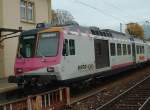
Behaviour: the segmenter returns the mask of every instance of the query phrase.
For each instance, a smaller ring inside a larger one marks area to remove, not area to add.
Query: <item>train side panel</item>
[[[62,56],[61,66],[61,70],[60,74],[61,76],[61,80],[65,80],[75,78],[81,77],[92,74],[95,70],[95,64],[94,47],[94,43],[93,38],[88,37],[83,35],[80,35],[76,34],[78,35],[65,34],[65,38],[68,42],[68,44],[67,44],[69,48],[68,49],[69,52],[68,55],[64,56]],[[74,40],[75,48],[75,54],[73,55],[71,55],[70,51],[71,47],[69,45],[70,40]]]
[[[145,62],[146,62],[147,57],[146,54],[146,46],[142,43],[136,43],[136,63],[139,64]]]
[[[148,61],[150,61],[150,43],[148,43],[147,50]]]
[[[110,45],[110,46],[115,44],[115,50],[114,48],[115,53],[113,54],[113,51],[112,53],[113,55],[111,55],[111,59],[110,57],[111,63],[111,67],[112,69],[116,69],[126,67],[133,64],[133,58],[131,48],[131,43],[130,42],[118,41],[111,40]],[[128,46],[130,46],[130,50],[128,50]],[[123,49],[123,46],[125,46],[125,49]],[[119,52],[118,50],[119,50],[121,51]],[[112,52],[113,50],[111,49]],[[117,48],[121,48],[119,49]]]

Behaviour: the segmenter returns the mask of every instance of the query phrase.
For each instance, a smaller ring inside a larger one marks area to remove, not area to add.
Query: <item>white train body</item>
[[[108,70],[111,74],[111,71],[119,70],[133,66],[150,61],[150,42],[137,39],[121,33],[110,30],[101,30],[93,29],[82,27],[73,28],[69,26],[70,27],[62,27],[63,41],[64,43],[62,47],[64,49],[58,49],[60,50],[62,54],[59,63],[52,65],[45,66],[41,68],[32,69],[31,71],[25,72],[20,73],[22,74],[16,75],[17,77],[26,76],[47,76],[52,77],[50,76],[55,76],[56,80],[61,81],[65,81],[69,80],[71,81],[74,79],[78,79],[87,77],[98,76],[102,77],[108,74],[107,72]],[[45,60],[46,57],[43,57],[39,60]],[[15,69],[21,68],[17,65],[15,67]],[[51,69],[52,67],[53,71],[48,71],[48,69]],[[24,58],[28,63],[28,58]],[[17,64],[20,61],[16,61],[16,65]],[[15,73],[17,74],[18,69]],[[23,70],[23,66],[21,67]],[[31,57],[30,60],[32,60]]]

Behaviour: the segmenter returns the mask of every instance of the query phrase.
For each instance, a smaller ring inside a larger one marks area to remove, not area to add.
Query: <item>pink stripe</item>
[[[115,65],[112,66],[112,69],[115,69],[125,67],[133,64],[133,62],[129,62],[127,63]]]
[[[142,61],[144,61],[145,57],[146,56],[139,56],[139,60]]]
[[[62,53],[63,47],[63,43],[64,35],[62,31],[60,34],[59,46],[58,51],[58,55],[54,57],[50,57],[40,58],[42,57],[38,58],[22,58],[24,59],[20,58],[17,58],[16,60],[15,69],[17,68],[19,68],[23,69],[23,73],[17,73],[16,70],[15,71],[16,75],[20,75],[24,73],[25,72],[33,71],[36,70],[48,67],[55,65],[60,64],[61,60]]]

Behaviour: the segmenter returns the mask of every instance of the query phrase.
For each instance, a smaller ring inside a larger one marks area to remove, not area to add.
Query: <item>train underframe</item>
[[[81,77],[73,78],[74,79],[62,80],[57,80],[57,77],[54,75],[32,75],[16,76],[11,76],[8,78],[8,82],[11,83],[17,83],[19,87],[30,86],[41,86],[49,84],[57,86],[69,86],[75,83],[76,83],[80,82],[84,80],[85,81],[92,79],[92,80],[96,78],[103,78],[108,77],[110,76],[119,74],[120,72],[127,71],[127,70],[135,68],[140,67],[150,62],[147,62],[145,63],[136,64],[120,68],[112,70],[104,71],[105,72],[96,73],[94,74]]]
[[[56,84],[57,79],[55,75],[26,75],[22,76],[11,76],[8,78],[8,82],[11,83],[16,83],[18,86],[19,87],[34,86],[41,86],[49,84]]]

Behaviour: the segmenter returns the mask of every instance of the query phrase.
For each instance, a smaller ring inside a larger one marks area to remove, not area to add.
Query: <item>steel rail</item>
[[[140,84],[144,82],[145,81],[150,78],[150,75],[148,76],[133,86],[124,92],[114,98],[103,105],[97,108],[96,110],[100,110],[107,106],[109,104],[110,104],[117,99],[124,95],[128,92],[135,88],[136,87]]]
[[[147,104],[150,100],[150,97],[148,98],[147,99],[143,104],[138,110],[142,110]]]
[[[74,103],[81,102],[83,100],[93,96],[105,90],[105,88],[101,89],[99,89],[99,90],[91,93],[87,95],[77,99],[71,102],[71,105],[76,104]]]

